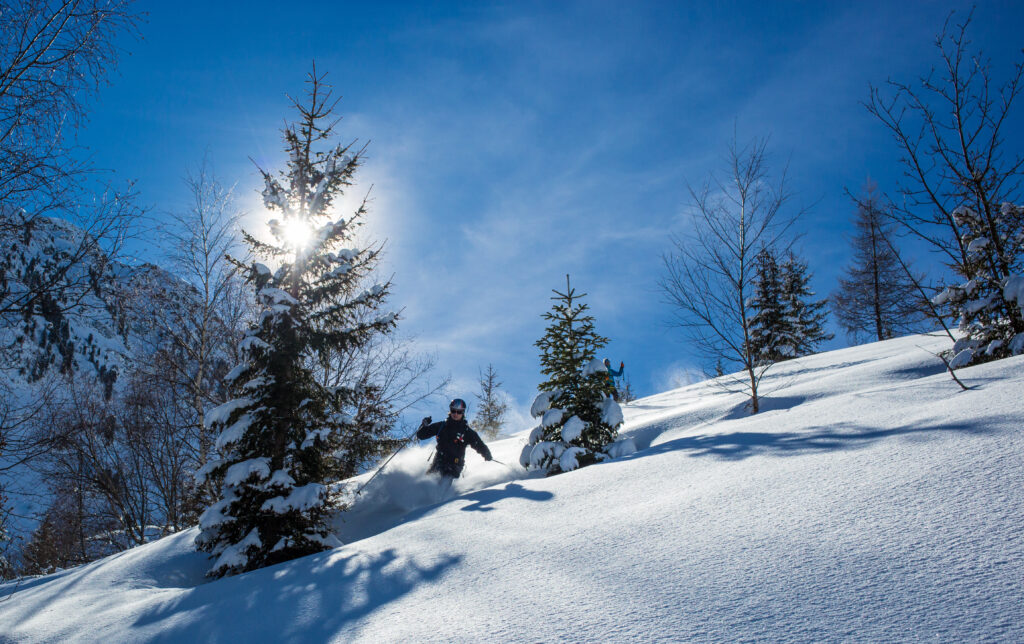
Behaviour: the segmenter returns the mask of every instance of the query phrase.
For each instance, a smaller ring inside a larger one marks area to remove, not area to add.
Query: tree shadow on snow
[[[766,395],[759,397],[759,415],[769,411],[786,410],[796,407],[806,401],[808,397],[802,396],[770,396]],[[743,419],[752,417],[750,412],[749,399],[742,403],[738,404],[725,414],[717,419],[719,421]]]
[[[438,582],[463,557],[447,555],[422,563],[399,555],[394,548],[377,553],[351,551],[347,548],[327,552],[199,586],[186,594],[143,613],[136,620],[133,626],[143,630],[155,641],[240,641],[297,642],[330,640],[345,627],[424,585]]]
[[[500,501],[511,498],[518,498],[535,501],[546,501],[554,498],[554,494],[546,491],[539,491],[529,490],[516,483],[509,483],[503,488],[489,488],[449,498],[429,506],[418,509],[407,514],[402,518],[401,523],[414,522],[423,518],[443,505],[458,501],[473,501],[460,509],[464,511],[475,511],[488,512],[496,509],[493,505]]]
[[[771,368],[764,376],[768,378],[783,377],[792,377],[796,372],[801,375],[824,371],[837,371],[875,361],[879,358],[868,357],[861,359],[848,361],[840,363],[832,363],[822,364],[818,366],[808,366],[803,363],[800,358],[774,363]],[[807,359],[812,356],[806,356]]]
[[[868,428],[846,423],[814,428],[802,433],[752,432],[736,432],[724,434],[684,437],[651,447],[626,458],[633,458],[674,451],[689,451],[693,457],[710,456],[728,460],[739,460],[758,455],[788,456],[811,452],[821,452],[863,448],[876,441],[899,436],[925,438],[932,434],[952,432],[971,434],[986,434],[992,431],[984,428],[984,422],[968,424],[952,423],[925,425],[905,425],[897,428],[883,429]]]
[[[934,363],[930,363],[899,368],[889,369],[880,372],[879,380],[914,380],[932,376],[946,372],[946,367],[937,357]]]
[[[493,504],[499,501],[510,498],[518,498],[535,501],[546,501],[551,499],[555,496],[550,492],[529,490],[516,483],[509,483],[503,488],[489,488],[461,496],[459,500],[473,501],[470,505],[462,507],[461,511],[475,511],[486,512],[494,510]]]

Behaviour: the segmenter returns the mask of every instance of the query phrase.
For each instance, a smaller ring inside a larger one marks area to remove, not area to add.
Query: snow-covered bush
[[[933,299],[935,306],[946,307],[957,320],[962,338],[950,352],[950,367],[956,368],[981,360],[1004,357],[1024,352],[1024,246],[1024,207],[1004,202],[999,209],[986,216],[967,206],[957,207],[952,216],[962,233],[960,241],[965,250],[964,275],[967,279],[959,285],[948,286]]]

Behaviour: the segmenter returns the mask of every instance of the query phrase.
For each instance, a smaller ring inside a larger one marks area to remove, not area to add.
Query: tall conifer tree
[[[217,558],[208,574],[215,577],[244,572],[323,550],[338,544],[327,526],[328,515],[335,508],[324,484],[353,468],[353,463],[391,446],[387,427],[378,421],[388,415],[365,401],[374,399],[374,392],[346,387],[328,388],[318,383],[315,373],[326,349],[359,346],[395,327],[397,314],[378,312],[389,292],[388,282],[364,288],[381,248],[349,247],[367,209],[365,200],[350,217],[331,220],[334,201],[352,181],[364,153],[350,145],[328,146],[338,120],[332,116],[336,101],[314,69],[308,80],[307,103],[293,102],[300,118],[283,130],[288,160],[285,170],[275,174],[261,169],[265,186],[263,196],[266,207],[280,216],[268,223],[275,241],[264,242],[243,234],[255,255],[277,264],[276,271],[257,261],[242,267],[263,311],[241,344],[244,360],[226,378],[236,397],[208,414],[207,421],[220,434],[216,445],[222,456],[202,473],[219,486],[220,498],[201,516],[197,547]]]

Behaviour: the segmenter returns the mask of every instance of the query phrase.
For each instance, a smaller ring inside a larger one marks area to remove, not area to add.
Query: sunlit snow
[[[1024,512],[1024,356],[963,368],[958,375],[972,390],[962,392],[933,353],[949,343],[937,335],[904,338],[794,360],[771,368],[762,382],[761,414],[748,415],[744,397],[708,381],[625,404],[619,458],[549,478],[524,472],[516,463],[530,428],[490,445],[497,462],[486,462],[470,452],[465,474],[450,489],[427,474],[430,442],[404,449],[333,524],[344,545],[324,553],[213,582],[203,578],[212,562],[193,550],[194,529],[71,570],[0,585],[0,636],[10,641],[434,642],[841,641],[1024,641],[1024,547],[1019,524]]]

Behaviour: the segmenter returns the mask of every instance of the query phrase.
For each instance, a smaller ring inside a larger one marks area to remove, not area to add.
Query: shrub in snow
[[[963,338],[971,342],[973,346],[951,351],[950,366],[962,366],[977,361],[1003,357],[1024,352],[1024,314],[1022,298],[1024,283],[1024,207],[1004,202],[1000,208],[983,213],[963,205],[953,212],[953,219],[961,233],[962,261],[956,267],[965,279],[963,283],[947,287],[932,300],[935,305],[947,308],[957,320]]]
[[[543,338],[536,343],[541,350],[542,371],[549,379],[540,385],[540,392],[531,407],[531,415],[541,421],[533,431],[519,459],[525,468],[545,470],[549,475],[572,470],[609,458],[604,449],[615,441],[622,418],[621,408],[611,397],[613,387],[602,361],[596,357],[596,351],[607,344],[607,339],[596,334],[592,316],[586,314],[588,308],[570,285],[568,277],[566,293],[555,291],[555,305],[544,316],[550,323]]]
[[[254,290],[262,312],[240,346],[244,362],[230,372],[227,384],[237,397],[207,414],[207,425],[220,432],[217,447],[222,457],[200,473],[205,482],[219,489],[218,499],[202,514],[196,546],[216,558],[209,575],[216,577],[252,570],[338,545],[327,525],[328,514],[336,510],[325,483],[352,474],[368,458],[395,445],[387,436],[390,415],[375,388],[362,385],[326,385],[317,378],[331,351],[356,351],[395,326],[396,314],[377,312],[387,296],[387,284],[364,289],[360,284],[372,271],[379,249],[337,251],[339,245],[351,240],[355,226],[366,210],[363,204],[352,217],[320,225],[330,212],[332,201],[351,180],[361,158],[342,146],[318,152],[315,144],[330,137],[332,125],[329,92],[324,92],[319,78],[311,77],[311,107],[298,106],[302,122],[283,131],[290,158],[286,171],[277,176],[263,171],[265,207],[282,214],[283,220],[269,223],[277,245],[244,236],[256,254],[277,260],[281,266],[273,272],[265,264],[238,265],[247,272],[247,282]]]

